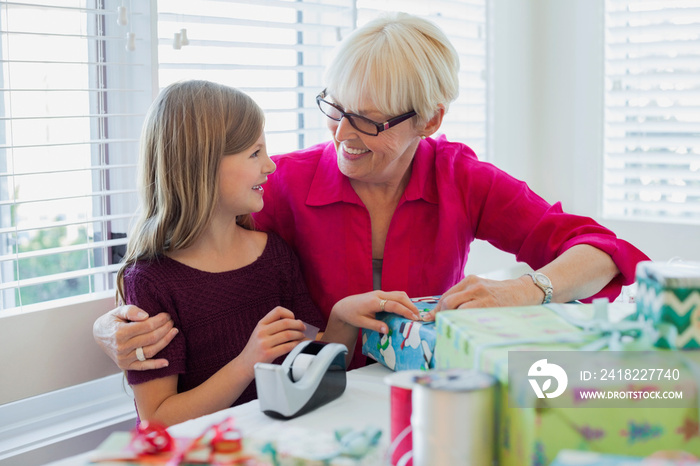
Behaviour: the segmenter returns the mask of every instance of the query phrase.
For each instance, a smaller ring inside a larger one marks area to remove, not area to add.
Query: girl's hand
[[[244,349],[238,356],[251,377],[254,377],[254,365],[258,362],[264,362],[268,363],[288,353],[300,342],[305,339],[304,332],[306,328],[303,322],[294,318],[294,314],[288,309],[278,306],[261,319],[253,331]]]
[[[130,305],[125,305],[114,309],[98,318],[93,325],[93,337],[102,350],[123,370],[145,370],[161,368],[168,365],[168,361],[164,359],[150,359],[170,343],[178,331],[173,325],[172,319],[168,313],[161,313],[152,317],[137,307]],[[142,347],[147,361],[137,361],[136,352],[137,347]]]
[[[411,320],[420,320],[419,311],[405,292],[400,291],[386,292],[379,290],[347,297],[337,302],[332,310],[331,315],[348,325],[358,328],[363,328],[387,334],[388,329],[384,323],[375,318],[377,312],[385,311],[396,314]]]

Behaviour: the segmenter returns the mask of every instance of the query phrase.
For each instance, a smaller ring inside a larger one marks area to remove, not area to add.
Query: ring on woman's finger
[[[385,306],[388,301],[387,299],[381,299],[380,302],[380,311],[385,311]]]
[[[143,347],[138,347],[136,350],[136,356],[138,360],[142,362],[147,360],[146,359],[143,349]]]

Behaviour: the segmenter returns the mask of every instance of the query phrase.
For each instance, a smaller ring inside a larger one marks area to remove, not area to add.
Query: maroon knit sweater
[[[187,391],[198,386],[235,357],[242,351],[259,320],[278,305],[292,310],[296,318],[323,329],[325,325],[321,313],[310,299],[295,255],[279,236],[269,232],[266,246],[262,254],[255,262],[239,269],[218,273],[210,273],[192,268],[164,256],[152,261],[139,261],[124,272],[124,285],[127,303],[135,305],[153,315],[168,311],[179,332],[170,344],[154,357],[168,359],[169,367],[145,371],[126,371],[129,384],[137,384],[178,373],[178,392]],[[233,405],[241,404],[256,398],[255,384],[251,383]]]

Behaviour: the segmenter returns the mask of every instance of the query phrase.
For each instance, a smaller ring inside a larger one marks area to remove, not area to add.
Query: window
[[[151,99],[150,75],[147,34],[138,38],[139,53],[128,52],[125,47],[129,26],[117,24],[118,1],[114,0],[25,1],[0,1],[0,58],[3,66],[0,72],[0,250],[0,310],[94,292],[112,288],[113,276],[124,247],[129,220],[134,210],[134,159],[143,114]],[[148,12],[147,3],[133,2],[136,8],[125,19],[138,23],[138,16]]]
[[[615,218],[700,224],[700,0],[665,0],[651,1],[607,0],[605,4],[606,13],[605,82],[605,141],[603,210],[606,217]]]
[[[444,29],[461,55],[460,98],[452,104],[441,129],[453,140],[468,143],[482,158],[487,156],[486,0],[396,1],[374,2],[363,0],[272,1],[172,0],[0,0],[0,209],[0,312],[42,304],[58,299],[113,290],[115,275],[126,244],[126,236],[137,202],[135,187],[138,144],[144,114],[158,89],[180,79],[201,78],[235,86],[249,93],[266,111],[269,153],[287,152],[329,139],[325,121],[315,104],[315,95],[321,90],[323,70],[336,43],[356,27],[385,11],[400,10],[426,17]]]

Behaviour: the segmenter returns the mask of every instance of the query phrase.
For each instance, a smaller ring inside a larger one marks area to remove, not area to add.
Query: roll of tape
[[[291,368],[292,380],[295,382],[299,381],[303,376],[315,357],[314,355],[302,353],[297,355],[292,363]]]

